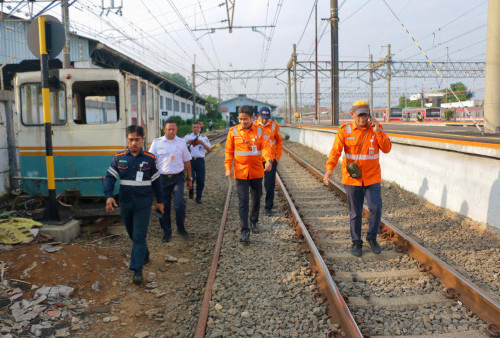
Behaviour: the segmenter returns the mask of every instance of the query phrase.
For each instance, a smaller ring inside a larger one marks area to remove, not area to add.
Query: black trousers
[[[205,162],[204,158],[198,158],[194,160],[191,160],[191,162],[192,176],[194,180],[193,183],[196,182],[196,199],[197,201],[201,201],[203,189],[204,189],[205,181]]]
[[[240,222],[242,231],[249,231],[249,220],[253,223],[257,223],[258,221],[260,206],[260,200],[262,193],[262,182],[263,178],[258,178],[254,179],[250,179],[246,180],[242,179],[236,179],[236,183],[239,201],[239,208]]]
[[[272,160],[272,168],[269,172],[265,172],[264,181],[264,186],[266,194],[265,199],[265,209],[270,210],[273,208],[276,177],[277,167],[278,164],[276,160]],[[265,161],[263,164],[264,164],[265,167]]]

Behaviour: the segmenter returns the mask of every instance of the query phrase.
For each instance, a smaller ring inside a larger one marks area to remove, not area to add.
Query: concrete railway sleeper
[[[315,257],[311,266],[318,276],[321,291],[329,301],[329,311],[334,315],[332,321],[342,324],[342,329],[347,336],[359,336],[361,332],[369,336],[410,335],[427,336],[440,334],[447,337],[493,335],[498,334],[500,311],[498,303],[436,256],[394,226],[383,220],[380,237],[385,239],[381,256],[366,251],[361,259],[349,254],[350,241],[348,225],[349,221],[348,209],[344,200],[342,187],[332,181],[330,185],[335,194],[321,183],[323,174],[285,149],[292,156],[284,155],[281,160],[279,170],[280,183],[284,182],[290,196],[288,200],[292,210],[297,210],[295,215],[298,234],[314,244],[309,244],[311,253],[321,253],[322,258]],[[339,287],[327,285],[332,277]],[[322,196],[314,203],[313,195]]]

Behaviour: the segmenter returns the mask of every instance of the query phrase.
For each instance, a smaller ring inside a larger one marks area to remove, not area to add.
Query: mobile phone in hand
[[[157,210],[155,214],[156,217],[161,218],[163,217],[163,214],[159,211]]]

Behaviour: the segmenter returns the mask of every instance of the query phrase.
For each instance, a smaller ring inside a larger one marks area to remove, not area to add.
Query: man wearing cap
[[[225,148],[225,174],[231,181],[233,162],[234,164],[234,177],[236,180],[237,191],[239,200],[239,212],[241,228],[241,237],[240,241],[244,244],[249,244],[250,230],[254,233],[259,233],[260,231],[257,225],[259,216],[260,202],[262,191],[262,180],[265,171],[271,170],[273,157],[269,143],[265,138],[262,128],[253,123],[253,108],[247,105],[243,105],[238,108],[238,116],[240,124],[231,128],[228,133]],[[266,162],[264,168],[262,165],[262,158]]]
[[[264,174],[264,187],[266,192],[265,201],[265,212],[267,216],[272,216],[272,212],[274,196],[277,166],[283,150],[283,141],[279,131],[279,124],[271,120],[271,115],[269,107],[261,107],[259,111],[259,118],[256,125],[261,127],[267,140],[269,141],[272,151],[273,160],[272,161],[272,169]]]
[[[363,243],[361,235],[363,200],[366,198],[370,213],[369,220],[369,228],[366,238],[374,254],[381,254],[381,249],[376,239],[381,219],[382,209],[381,186],[381,171],[379,163],[379,150],[387,154],[391,149],[391,141],[378,121],[370,116],[369,104],[365,101],[359,100],[353,104],[351,114],[355,120],[342,125],[338,131],[327,161],[324,182],[327,186],[333,175],[333,171],[344,149],[345,154],[342,160],[342,182],[345,188],[348,199],[350,212],[350,231],[352,242],[351,253],[359,258],[362,254],[362,247]]]

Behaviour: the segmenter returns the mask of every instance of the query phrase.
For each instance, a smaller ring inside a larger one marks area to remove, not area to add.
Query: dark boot
[[[259,233],[260,231],[260,229],[258,227],[256,222],[254,223],[255,222],[250,222],[251,231],[254,233]]]
[[[361,257],[362,253],[362,244],[358,243],[353,243],[351,249],[351,254],[357,257]]]
[[[191,190],[188,190],[189,199],[193,199],[194,197],[194,189],[189,189]]]
[[[367,239],[368,242],[371,248],[373,253],[376,254],[380,254],[381,252],[381,248],[379,244],[377,243],[376,239]]]
[[[250,231],[248,230],[243,230],[241,235],[240,242],[244,244],[249,244],[250,240],[249,241]]]
[[[138,270],[134,272],[133,279],[132,279],[134,284],[139,285],[143,283],[143,279],[142,270]]]

